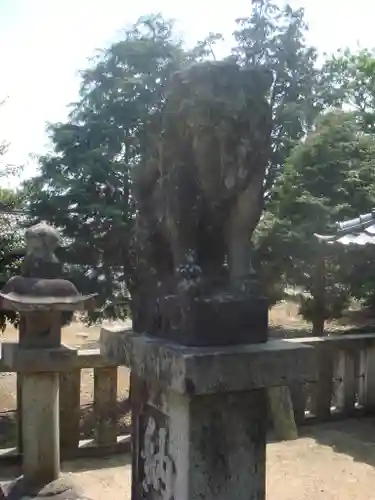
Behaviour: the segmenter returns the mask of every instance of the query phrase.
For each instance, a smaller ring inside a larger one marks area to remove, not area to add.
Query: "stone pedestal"
[[[59,420],[59,373],[36,373],[26,375],[23,380],[22,389],[22,408],[26,409],[22,416],[23,456],[23,474],[29,480],[31,485],[44,485],[58,479],[60,471]]]
[[[219,346],[264,342],[267,340],[268,313],[268,301],[262,297],[237,296],[229,294],[222,294],[214,297],[202,297],[193,299],[186,304],[181,304],[177,295],[170,295],[159,298],[160,325],[148,333],[172,342],[178,339],[178,343],[188,346],[198,347]]]
[[[307,346],[296,346],[283,341],[269,341],[264,343],[231,347],[211,347],[201,348],[187,347],[127,331],[103,329],[101,336],[101,354],[118,363],[132,368],[131,395],[133,426],[133,463],[132,500],[215,500],[244,500],[265,498],[265,460],[267,413],[266,388],[288,384],[297,381],[313,381],[316,377],[316,364],[313,350]]]
[[[11,370],[22,374],[21,398],[22,444],[23,460],[22,464],[24,477],[23,482],[23,487],[33,488],[48,484],[58,479],[60,472],[59,406],[59,371],[73,368],[78,350],[64,346],[52,348],[33,348],[25,347],[17,343],[4,343],[2,347],[2,357],[5,364]]]
[[[237,499],[264,498],[265,492],[265,447],[266,423],[264,416],[266,409],[266,401],[264,388],[253,391],[212,394],[193,397],[172,393],[166,394],[161,405],[156,401],[158,397],[157,393],[150,391],[148,395],[149,401],[143,405],[136,417],[138,419],[137,432],[133,442],[135,450],[139,450],[133,464],[133,477],[132,500],[145,498],[170,500],[176,498],[183,500],[202,498],[209,500],[222,500],[231,498],[235,491]]]

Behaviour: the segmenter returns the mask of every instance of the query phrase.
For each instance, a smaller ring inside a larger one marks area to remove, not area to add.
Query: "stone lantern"
[[[23,457],[23,479],[17,482],[17,489],[22,488],[22,494],[34,496],[36,491],[47,488],[50,496],[69,491],[69,499],[83,496],[74,494],[74,488],[60,479],[59,398],[59,371],[73,369],[77,355],[77,350],[61,344],[62,315],[65,311],[86,310],[94,306],[93,295],[83,296],[70,281],[60,278],[63,274],[62,265],[54,253],[59,243],[59,234],[57,230],[43,223],[30,227],[26,232],[26,255],[22,264],[21,275],[11,278],[2,289],[0,294],[2,310],[15,310],[20,314],[19,342],[2,344],[2,358],[9,370],[22,375],[19,408],[22,423],[21,434],[21,442]],[[14,483],[9,489],[15,489]],[[65,494],[62,498],[68,498]]]

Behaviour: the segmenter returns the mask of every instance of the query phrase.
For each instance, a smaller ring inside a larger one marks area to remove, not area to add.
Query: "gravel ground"
[[[267,446],[267,500],[375,500],[375,419],[371,420],[351,421],[333,425],[324,425],[304,430],[305,435],[296,441],[272,443]],[[63,464],[63,471],[72,475],[74,480],[91,500],[130,500],[131,476],[130,455],[123,455],[104,459],[93,459],[77,460]],[[0,480],[8,480],[16,476],[16,471],[1,469]]]
[[[352,420],[343,423],[323,425],[303,430],[304,436],[295,441],[271,443],[267,446],[267,500],[375,500],[375,418],[359,421]],[[128,456],[120,456],[104,460],[93,460],[77,461],[65,464],[64,470],[72,472],[76,481],[93,500],[101,500],[105,498],[112,500],[130,500],[130,478],[131,470]]]
[[[295,441],[269,444],[267,450],[267,500],[375,500],[375,418],[360,421],[352,420],[345,422],[317,426],[311,429],[304,429],[302,437]],[[83,487],[87,495],[93,500],[101,500],[105,498],[112,500],[121,500],[130,499],[130,473],[129,456],[119,456],[101,460],[79,460],[64,464],[64,471],[72,474],[76,482]],[[74,324],[64,330],[64,342],[71,345],[92,347],[98,339],[100,328],[88,329],[79,324]],[[0,411],[15,408],[15,376],[11,374],[0,374]],[[297,321],[295,312],[292,306],[288,306],[290,311],[284,307],[274,308],[274,324],[303,327]],[[82,391],[81,402],[84,404],[92,401],[92,372],[86,369],[82,376]],[[119,394],[128,389],[128,372],[122,369],[119,374]],[[18,334],[13,330],[8,328],[1,340],[15,340]],[[14,476],[13,472],[0,470],[0,480],[10,476]]]

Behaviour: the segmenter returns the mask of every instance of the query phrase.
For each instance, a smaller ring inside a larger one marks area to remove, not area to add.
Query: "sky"
[[[48,147],[48,138],[45,131],[46,123],[65,120],[69,110],[67,106],[78,98],[79,80],[79,70],[87,67],[89,58],[94,55],[96,49],[106,47],[120,36],[123,27],[136,21],[139,16],[160,12],[166,17],[176,19],[178,30],[190,46],[210,32],[222,32],[226,40],[221,50],[229,49],[235,19],[249,14],[252,0],[233,0],[221,2],[217,0],[191,0],[180,2],[173,0],[8,0],[0,0],[0,50],[2,66],[0,81],[0,100],[5,99],[5,104],[0,107],[0,138],[10,143],[8,153],[0,161],[24,166],[23,177],[29,177],[36,172],[36,162],[29,155],[43,153]],[[358,0],[354,3],[349,0],[290,0],[294,7],[304,7],[310,28],[309,39],[320,51],[331,53],[341,46],[354,48],[358,45],[371,48],[375,46],[374,20],[375,16],[375,2],[371,0]],[[15,180],[8,180],[11,185]]]

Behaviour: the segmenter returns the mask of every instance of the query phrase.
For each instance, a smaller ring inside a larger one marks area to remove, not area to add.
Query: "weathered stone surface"
[[[279,341],[267,341],[268,305],[251,262],[251,237],[261,214],[265,175],[271,151],[272,112],[267,98],[272,82],[272,73],[259,66],[243,69],[233,60],[192,65],[174,74],[166,89],[165,105],[160,120],[150,122],[150,146],[134,175],[134,192],[137,211],[134,247],[136,267],[132,295],[133,328],[135,332],[103,329],[101,336],[101,352],[108,360],[131,367],[132,449],[132,500],[265,500],[265,443],[267,419],[266,388],[282,386],[295,381],[314,381],[316,377],[316,362],[313,348]]]
[[[135,453],[133,460],[133,477],[132,500],[170,500],[174,499],[185,500],[225,500],[235,498],[239,500],[264,499],[265,491],[265,468],[266,404],[265,390],[222,393],[193,397],[172,392],[160,393],[158,386],[148,387],[138,378],[138,384],[132,386],[138,399],[144,401],[133,414],[133,424],[136,430],[133,434],[133,449]]]
[[[67,280],[55,278],[54,279],[48,278],[32,278],[21,276],[14,276],[16,277],[10,278],[2,290],[2,294],[15,294],[16,296],[37,297],[59,297],[80,296],[74,284]]]
[[[273,427],[277,439],[284,440],[293,440],[298,438],[298,432],[296,424],[290,392],[289,388],[286,386],[281,386],[277,387],[270,387],[267,389],[267,393],[270,411],[272,419]]]
[[[61,371],[72,369],[75,365],[77,354],[77,349],[62,345],[57,347],[40,349],[23,347],[16,343],[6,342],[2,344],[2,359],[5,365],[12,371],[23,373]]]
[[[132,446],[133,452],[132,469],[132,500],[190,500],[265,499],[265,447],[267,419],[267,390],[299,382],[313,382],[317,376],[317,361],[313,350],[308,346],[277,340],[264,343],[222,347],[189,347],[118,328],[103,328],[101,334],[101,353],[111,361],[131,367]]]
[[[267,341],[268,319],[268,302],[265,298],[225,294],[205,298],[199,297],[189,301],[186,312],[176,296],[170,296],[160,299],[159,304],[162,319],[161,326],[146,333],[188,346],[220,346],[262,342]]]
[[[29,296],[17,294],[12,292],[8,294],[0,293],[1,303],[1,307],[4,309],[16,310],[21,312],[36,311],[34,310],[42,311],[49,310],[66,311],[83,310],[92,308],[96,294],[86,296],[82,295],[62,297],[60,296]]]
[[[271,72],[258,65],[244,69],[233,60],[204,62],[187,67],[175,73],[166,86],[164,109],[160,120],[150,122],[149,147],[139,166],[133,173],[134,198],[137,210],[134,240],[134,252],[137,256],[135,285],[132,294],[133,329],[139,333],[147,333],[189,345],[228,345],[240,342],[265,341],[267,336],[266,321],[267,306],[259,307],[262,294],[251,261],[252,250],[250,238],[259,220],[262,208],[264,179],[271,152],[272,111],[267,98],[273,80]],[[212,325],[208,327],[210,316]],[[232,328],[227,327],[232,320]]]
[[[180,497],[191,500],[202,498],[206,500],[226,500],[230,498],[241,500],[265,498],[266,440],[266,404],[265,391],[261,389],[243,393],[235,393],[215,394],[201,398],[194,398],[190,403],[190,418],[191,422],[189,452],[189,460],[191,465],[189,471],[189,488],[187,495]],[[227,411],[222,410],[227,407]]]
[[[59,376],[57,372],[27,374],[23,377],[21,391],[22,408],[26,410],[22,413],[22,447],[23,455],[22,466],[25,479],[31,484],[42,486],[58,479],[60,471],[59,406]]]
[[[40,310],[42,311],[35,310],[25,313],[21,313],[19,327],[19,343],[21,347],[40,348],[50,348],[59,347],[61,343],[61,335],[62,315],[62,311]]]
[[[60,236],[57,230],[44,223],[40,223],[27,229],[25,236],[27,246],[24,260],[21,267],[21,276],[12,277],[4,286],[0,294],[1,305],[2,309],[15,310],[24,313],[32,311],[66,311],[81,310],[93,306],[93,299],[96,295],[82,296],[73,283],[63,278],[63,269],[54,252],[60,241]]]
[[[25,233],[25,238],[27,247],[25,257],[22,264],[21,271],[22,276],[29,278],[44,278],[53,279],[60,278],[62,274],[62,265],[57,258],[54,253],[57,247],[60,243],[60,234],[58,230],[44,223],[39,223],[27,229]]]
[[[290,343],[283,340],[271,340],[265,343],[242,345],[227,347],[210,347],[200,348],[188,347],[149,336],[137,334],[129,330],[102,328],[101,335],[101,353],[110,360],[119,364],[131,367],[135,374],[141,378],[152,381],[163,391],[173,390],[178,393],[195,395],[248,390],[284,385],[297,381],[311,382],[317,379],[317,369],[315,351],[308,346]]]

